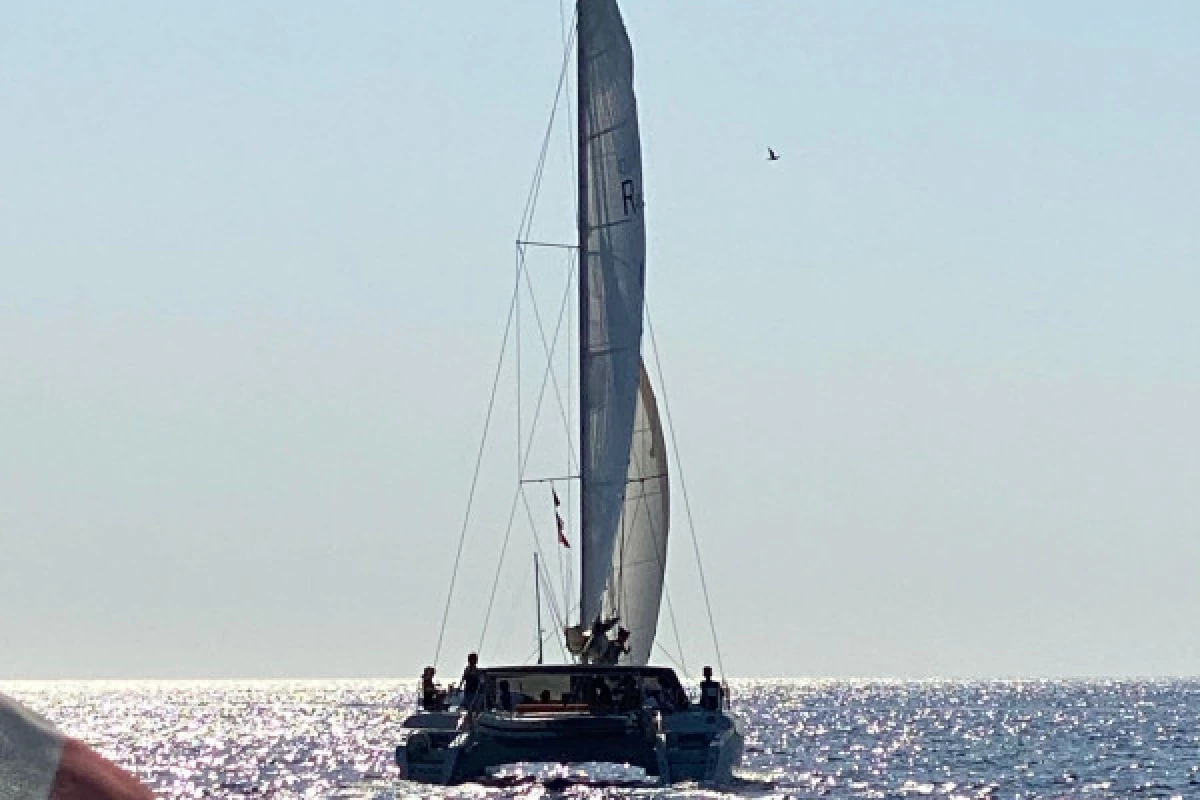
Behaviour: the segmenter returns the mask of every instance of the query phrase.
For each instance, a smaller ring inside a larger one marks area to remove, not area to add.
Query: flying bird
[[[768,147],[768,154],[767,159],[770,161],[776,161],[780,159],[779,155],[775,152],[772,148]]]

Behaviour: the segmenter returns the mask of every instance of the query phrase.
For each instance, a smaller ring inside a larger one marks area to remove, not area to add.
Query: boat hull
[[[502,766],[520,763],[615,763],[638,767],[665,784],[689,780],[718,786],[728,782],[742,755],[744,739],[739,720],[728,712],[695,710],[667,715],[642,711],[619,714],[520,715],[505,713],[462,714],[456,731],[425,727],[422,712],[415,715],[404,723],[411,731],[408,740],[397,749],[396,759],[403,775],[410,780],[444,785],[483,779]]]

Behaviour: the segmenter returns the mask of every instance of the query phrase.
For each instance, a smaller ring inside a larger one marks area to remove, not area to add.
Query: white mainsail
[[[586,629],[599,618],[624,501],[640,376],[645,250],[641,153],[633,83],[632,49],[615,0],[578,0],[580,322],[581,467],[582,499],[580,624]]]
[[[604,606],[606,617],[620,616],[621,626],[629,631],[629,653],[621,656],[620,662],[640,666],[648,664],[654,642],[664,586],[670,511],[667,455],[664,436],[654,394],[647,373],[642,366],[623,512],[618,530]]]

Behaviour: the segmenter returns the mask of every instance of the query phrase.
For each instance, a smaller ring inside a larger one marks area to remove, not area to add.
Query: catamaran
[[[728,709],[728,692],[717,691],[693,703],[672,668],[650,665],[664,588],[669,507],[667,451],[655,395],[642,359],[645,246],[641,148],[634,91],[632,49],[616,0],[576,0],[575,33],[577,77],[578,228],[580,551],[579,622],[563,631],[573,664],[479,668],[472,685],[449,703],[431,702],[404,721],[405,739],[396,752],[397,763],[406,779],[446,785],[486,777],[502,766],[525,762],[629,764],[665,783],[689,780],[718,784],[728,781],[741,757],[744,739],[739,720]]]

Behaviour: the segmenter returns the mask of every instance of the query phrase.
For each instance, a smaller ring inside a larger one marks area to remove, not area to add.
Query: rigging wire
[[[520,491],[521,498],[529,519],[531,536],[541,564],[540,570],[545,570],[545,559],[542,553],[541,545],[536,535],[536,526],[527,495],[522,487]],[[562,627],[562,617],[557,600],[552,592],[547,592],[547,597],[551,613],[557,626]]]
[[[521,242],[529,238],[544,176],[549,147],[555,121],[563,96],[563,89],[567,83],[576,29],[572,26],[570,33],[564,37],[563,53],[557,87],[543,139],[534,176],[530,187],[517,236],[517,279],[518,287],[523,273],[542,344],[547,357],[547,368],[539,394],[539,398],[530,432],[530,441],[524,457],[518,456],[518,487],[523,477],[528,458],[545,388],[546,376],[554,383],[555,398],[566,427],[570,431],[569,414],[564,413],[560,387],[553,369],[553,350],[547,342],[540,312],[525,263],[525,252]],[[563,301],[565,306],[575,268],[573,255],[568,255],[569,265],[567,287]],[[507,531],[500,561],[497,566],[497,582],[511,531]],[[486,626],[494,601],[496,586],[495,582],[488,606],[488,611],[482,636],[486,634]],[[556,324],[554,341],[556,347],[561,326],[562,312],[560,308],[559,320]],[[569,450],[568,472],[574,456],[568,432],[567,442]],[[546,585],[552,588],[554,583],[548,580]],[[518,411],[521,404],[518,396]],[[562,559],[559,553],[559,564]]]
[[[481,652],[488,628],[502,568],[510,540],[520,496],[519,489],[514,492],[503,539],[501,549],[485,614],[477,652]]]
[[[536,579],[532,564],[526,564],[521,573],[521,578],[515,584],[517,596],[523,596],[531,585],[530,577]],[[516,617],[505,620],[505,625],[497,627],[502,641],[509,641],[513,636],[518,624]],[[476,652],[482,652],[484,643],[481,639]],[[519,624],[524,627],[523,621]]]
[[[535,548],[539,555],[540,569],[545,570],[545,558],[541,551],[541,547],[536,535],[536,528],[530,506],[523,485],[519,491],[530,522],[530,532]],[[560,630],[564,629],[563,619],[553,592],[548,592],[547,596],[556,627]],[[555,637],[565,661],[567,656],[562,637]],[[545,579],[549,579],[548,572]]]
[[[540,648],[544,648],[545,643],[551,638],[560,638],[556,636],[553,636],[551,631],[547,631],[542,635],[539,643],[535,645],[533,650],[521,661],[522,665],[528,665],[537,654]]]
[[[445,632],[472,510],[489,429],[494,409],[500,375],[513,323],[514,313],[518,301],[520,285],[518,280],[514,286],[501,346],[485,417],[484,429],[478,450],[467,501],[439,632],[433,663],[437,664],[444,641]],[[568,71],[571,49],[575,36],[573,29],[565,47],[554,99],[539,155],[537,168],[528,193],[519,226],[517,240],[527,238],[525,232],[531,224],[542,179],[551,133]],[[515,507],[515,500],[509,523],[510,530]]]
[[[723,680],[725,676],[725,671],[711,603],[710,595],[705,574],[688,493],[682,467],[682,461],[679,451],[678,439],[676,435],[671,414],[664,374],[662,369],[660,355],[648,307],[645,310],[647,326],[650,336],[655,359],[655,366],[662,389],[665,414],[674,447],[676,468],[679,474],[679,480],[689,527],[709,624],[718,666]]]
[[[494,375],[484,423],[484,428],[478,449],[455,557],[437,642],[433,664],[437,665],[443,644],[445,631],[458,573],[476,491],[489,429],[494,409],[497,392],[508,341],[511,331],[519,287],[515,286],[513,295],[510,303],[499,355]]]
[[[515,311],[515,335],[514,339],[515,363],[516,449],[516,476],[518,485],[524,473],[522,455],[522,364],[521,305],[520,293],[518,290]],[[523,268],[523,259],[519,253],[517,260],[515,282],[520,285]]]
[[[542,345],[547,358],[548,365],[552,364],[554,352],[557,347],[563,312],[563,308],[560,308],[559,317],[556,323],[553,348],[548,342],[536,298],[526,268],[524,272],[526,285]],[[570,439],[570,422],[563,403],[561,389],[554,371],[548,368],[547,374],[554,388],[554,395],[565,428],[568,433],[567,439],[568,449],[568,472],[577,469],[578,459]],[[576,273],[575,262],[571,261],[562,307],[567,307],[572,285],[572,279]]]
[[[554,99],[542,142],[535,172],[528,192],[517,235],[518,240],[528,238],[528,232],[531,227],[543,177],[547,154],[555,120],[566,81],[572,48],[575,38],[574,30],[572,30],[565,46]]]
[[[665,581],[666,565],[666,552],[669,532],[669,528],[662,533],[662,553],[656,543],[654,550],[657,565],[664,575],[663,592],[679,658],[678,664],[686,676],[688,672],[684,658],[684,652],[671,596]],[[641,494],[638,499],[641,509],[646,519],[654,520],[649,510],[644,481],[641,486]],[[651,523],[651,534],[657,543],[659,537]],[[661,476],[649,476],[653,478],[667,478],[666,469]],[[666,647],[656,642],[664,651]],[[635,517],[640,515],[635,511]],[[625,551],[622,543],[622,553]]]
[[[548,382],[554,385],[554,396],[568,433],[569,468],[574,469],[577,463],[569,434],[570,428],[565,413],[560,389],[553,369],[554,357],[560,337],[564,315],[569,307],[570,292],[575,271],[575,265],[572,261],[555,325],[553,337],[548,340],[528,272],[524,267],[524,251],[520,250],[518,257],[522,267],[520,271],[524,277],[539,334],[546,356],[546,364],[525,448],[523,461],[519,464],[518,485],[523,487],[522,481],[532,451],[533,441],[542,408]],[[500,577],[511,533],[511,514],[510,526],[506,531],[495,573],[480,638],[480,650],[489,624]],[[553,598],[554,583],[547,578],[548,594]]]
[[[572,12],[569,32],[566,26],[566,15],[564,11],[564,1],[560,0],[559,5],[560,27],[564,47],[568,53],[576,35],[577,29],[577,9]],[[572,166],[572,179],[577,185],[578,179],[578,159],[574,158],[576,145],[575,132],[569,126],[565,127],[568,159]],[[570,76],[569,71],[565,81],[567,89],[565,94],[566,102],[567,119],[574,119]],[[576,193],[575,202],[575,218],[578,219],[578,196]]]
[[[527,267],[523,270],[525,283],[539,336],[546,358],[547,366],[539,396],[539,410],[547,376],[553,385],[553,394],[566,434],[565,438],[567,449],[567,470],[568,476],[578,470],[578,460],[571,437],[572,432],[570,407],[571,387],[568,383],[567,402],[562,401],[563,393],[558,381],[557,374],[552,368],[559,340],[564,309],[570,321],[572,305],[569,301],[577,266],[574,251],[568,251],[568,274],[562,301],[552,338],[547,339],[545,327]],[[567,575],[561,550],[556,548],[560,575],[562,579],[564,605],[569,605],[570,601]],[[568,382],[570,379],[570,353],[568,353]],[[567,519],[571,518],[571,508],[568,504]],[[568,481],[568,501],[572,488]],[[524,481],[524,470],[519,478]],[[532,445],[533,428],[530,435]],[[534,427],[538,418],[535,414]],[[571,567],[568,558],[566,566]]]
[[[659,650],[674,666],[678,667],[683,674],[685,679],[690,682],[692,677],[681,658],[677,660],[674,656],[666,647],[656,640],[655,645]]]
[[[671,624],[681,668],[685,675],[689,675],[684,656],[684,650],[669,589],[664,583],[664,597],[666,601],[668,613]]]
[[[565,554],[557,547],[559,571],[562,581],[564,603],[568,618],[563,621],[569,623],[570,609],[575,605],[572,593],[574,556],[570,553]],[[564,67],[569,66],[569,59],[577,33],[577,7],[573,5],[569,25],[564,0],[558,0],[561,39],[568,60]],[[568,433],[566,438],[567,448],[567,474],[572,474],[572,424],[573,397],[572,373],[575,353],[573,348],[569,348],[567,356],[567,409],[566,413]],[[571,166],[572,184],[578,186],[578,160],[575,156],[576,132],[571,124],[563,126],[568,162]],[[569,539],[575,534],[572,528],[574,499],[574,487],[570,480],[567,484],[565,531]],[[565,98],[567,120],[574,120],[573,93],[570,69],[565,74]],[[578,219],[579,209],[579,192],[573,192],[574,210],[573,219]],[[568,307],[568,330],[575,330],[573,307]],[[577,252],[567,258],[576,256]]]
[[[523,485],[519,478],[513,500],[487,605],[480,640],[480,651],[489,625],[504,561],[511,536],[513,520],[519,499],[523,494]],[[550,348],[547,355],[547,364],[542,379],[524,453],[524,462],[519,465],[520,474],[524,474],[532,449],[533,440],[542,408],[548,382],[552,374],[554,348]],[[559,310],[553,341],[557,344],[566,308],[569,304],[570,289],[569,277]],[[551,590],[546,593],[553,599],[553,582],[546,581]],[[540,330],[540,315],[538,317]]]

